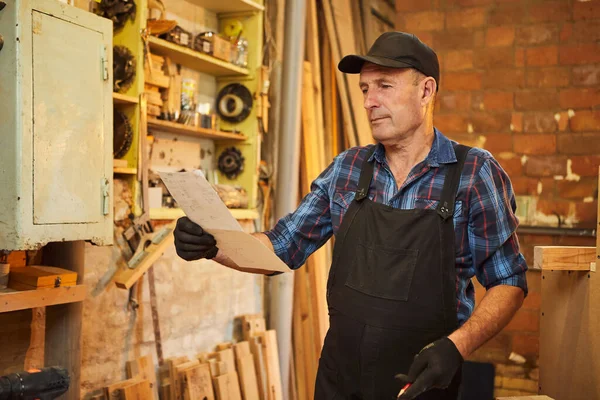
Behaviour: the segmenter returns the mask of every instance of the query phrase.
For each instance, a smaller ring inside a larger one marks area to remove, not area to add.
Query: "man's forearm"
[[[237,264],[219,250],[218,254],[212,260],[224,266],[243,272],[259,274],[271,274],[272,271],[256,269],[249,268],[245,268]],[[251,235],[257,239],[266,246],[272,251],[274,251],[273,245],[268,237],[263,233],[254,233]]]
[[[510,321],[523,302],[524,294],[522,288],[505,285],[500,285],[492,288],[487,291],[479,306],[477,306],[472,315],[464,324],[461,328],[452,333],[449,337],[457,347],[463,358],[466,358],[473,352],[501,331]]]

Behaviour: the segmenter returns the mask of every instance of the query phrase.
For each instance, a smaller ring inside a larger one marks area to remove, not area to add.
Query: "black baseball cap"
[[[421,41],[413,34],[402,32],[385,32],[376,39],[366,55],[347,55],[338,63],[338,69],[345,73],[356,74],[360,72],[365,62],[368,62],[385,67],[398,68],[413,68],[419,71],[425,75],[434,77],[439,91],[439,63],[437,55],[431,48]]]

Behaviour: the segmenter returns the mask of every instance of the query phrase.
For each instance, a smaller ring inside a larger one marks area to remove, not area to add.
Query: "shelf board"
[[[155,119],[156,118],[148,118],[148,127],[154,129],[176,134],[184,135],[217,140],[230,140],[243,141],[247,139],[246,135],[219,131],[203,128],[199,128],[174,122]]]
[[[116,174],[124,174],[133,175],[137,174],[137,168],[121,167],[114,167],[113,169],[113,173]]]
[[[157,209],[150,209],[150,218],[154,220],[173,220],[185,216],[184,212],[179,208],[161,208]],[[257,219],[259,216],[258,210],[254,209],[228,209],[237,220],[253,219]]]
[[[264,6],[250,0],[186,0],[189,2],[207,9],[216,13],[236,12],[257,11],[264,11]]]
[[[151,51],[154,54],[169,57],[174,63],[215,76],[247,76],[249,73],[248,69],[239,67],[230,63],[200,52],[170,42],[151,35],[148,40]],[[228,1],[218,0],[225,5]]]
[[[135,97],[113,92],[113,100],[114,104],[129,105],[134,105],[139,103],[139,99]]]
[[[51,288],[22,291],[12,291],[8,288],[0,293],[0,312],[8,312],[33,308],[38,307],[49,306],[84,301],[86,294],[86,285],[77,285],[75,286],[68,286],[56,288]]]

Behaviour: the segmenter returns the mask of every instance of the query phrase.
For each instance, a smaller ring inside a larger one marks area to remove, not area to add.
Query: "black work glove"
[[[415,398],[422,393],[431,389],[444,389],[449,386],[459,368],[461,368],[464,361],[462,356],[455,345],[448,337],[444,337],[426,346],[416,355],[407,375],[401,374],[396,375],[396,379],[401,382],[402,386],[408,383],[413,383],[401,396],[397,398],[400,400],[410,400]]]
[[[216,246],[216,241],[212,235],[202,229],[202,227],[192,221],[187,217],[182,217],[177,222],[174,232],[175,245],[177,254],[183,259],[187,261],[191,261],[201,259],[212,259],[217,255],[218,249]]]

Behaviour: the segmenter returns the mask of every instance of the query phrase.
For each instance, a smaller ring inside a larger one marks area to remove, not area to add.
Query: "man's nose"
[[[364,108],[368,110],[379,106],[379,103],[375,94],[371,91],[367,91],[364,95]]]

